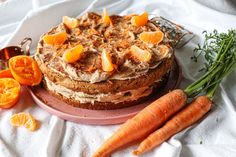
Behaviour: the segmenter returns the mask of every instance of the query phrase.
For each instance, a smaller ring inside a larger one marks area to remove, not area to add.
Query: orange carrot
[[[152,103],[146,107],[144,109],[131,119],[127,121],[106,141],[104,143],[95,153],[92,157],[107,157],[111,155],[111,153],[120,148],[134,143],[139,141],[145,138],[151,133],[159,127],[168,119],[175,113],[178,111],[185,105],[187,98],[186,94],[181,90],[177,89],[163,96]]]
[[[139,155],[150,150],[156,146],[160,145],[162,143],[173,135],[181,131],[194,123],[205,115],[210,109],[212,105],[212,101],[206,96],[201,96],[197,98],[190,104],[185,108],[178,113],[172,118],[168,121],[166,123],[164,126],[148,136],[144,141],[142,141],[138,148],[134,151],[133,152],[134,155]]]

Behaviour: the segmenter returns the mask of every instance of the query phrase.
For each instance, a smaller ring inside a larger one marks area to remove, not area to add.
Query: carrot
[[[229,30],[228,33],[219,33],[215,31],[209,34],[205,34],[205,41],[203,47],[199,46],[194,50],[199,52],[200,54],[203,53],[207,62],[205,67],[206,73],[183,90],[175,90],[163,96],[150,105],[145,108],[133,118],[122,125],[98,150],[93,157],[107,157],[114,151],[122,147],[133,143],[145,138],[156,129],[166,122],[167,119],[181,109],[186,102],[187,97],[191,98],[201,93],[205,93],[205,96],[201,96],[195,99],[191,104],[165,124],[163,127],[155,132],[142,142],[138,149],[132,153],[137,155],[149,150],[158,145],[176,133],[191,125],[202,117],[210,110],[212,103],[211,101],[222,79],[228,75],[234,70],[236,69],[235,45],[236,41],[236,30]],[[192,57],[196,61],[199,55]]]
[[[206,73],[198,79],[187,87],[186,87],[184,91],[188,97],[194,97],[203,92],[206,96],[201,96],[197,98],[187,107],[180,112],[170,120],[160,129],[153,133],[142,142],[138,148],[138,149],[133,152],[133,154],[138,155],[143,153],[162,143],[164,141],[169,138],[176,133],[191,125],[202,117],[210,110],[212,104],[211,100],[212,100],[216,91],[217,90],[222,79],[228,75],[236,69],[236,59],[235,55],[236,41],[236,30],[229,30],[228,33],[218,33],[215,29],[212,34],[205,31],[205,40],[203,46],[199,46],[195,48],[194,52],[198,52],[196,56],[192,57],[196,62],[199,54],[203,54],[206,61],[205,69]]]
[[[133,152],[134,155],[139,155],[150,150],[156,146],[160,145],[162,143],[173,135],[181,131],[194,123],[205,115],[210,109],[212,105],[212,101],[206,96],[199,96],[190,104],[182,110],[167,122],[164,126],[148,136],[144,141],[142,141],[138,148],[134,151]]]
[[[187,98],[186,94],[181,90],[180,89],[176,89],[161,97],[146,107],[144,109],[131,119],[127,121],[107,140],[104,143],[95,153],[92,157],[106,157],[111,155],[111,153],[120,148],[134,143],[143,139],[159,127],[168,119],[175,113],[178,111],[185,105]]]

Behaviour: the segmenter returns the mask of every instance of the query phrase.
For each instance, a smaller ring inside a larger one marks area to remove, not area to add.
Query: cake
[[[96,13],[90,12],[77,19],[72,27],[63,22],[53,28],[43,35],[38,42],[37,51],[34,57],[38,64],[43,74],[43,86],[49,93],[65,102],[69,105],[82,108],[103,110],[112,109],[116,109],[134,105],[146,99],[155,91],[161,90],[165,83],[174,61],[174,52],[173,45],[178,37],[178,33],[173,37],[168,30],[159,23],[148,20],[144,26],[135,26],[132,22],[132,18],[138,15],[129,15],[125,16],[113,15],[108,17],[111,22],[104,22],[104,17]],[[81,56],[76,61],[68,62],[63,58],[64,53],[78,45],[82,45],[83,48]],[[157,32],[162,33],[163,38],[156,42],[151,40],[148,42],[140,39],[140,34],[144,32]],[[65,41],[58,44],[47,42],[44,37],[60,33],[65,31],[66,35]],[[104,61],[104,54],[110,56],[110,63]],[[109,63],[112,68],[107,70]],[[147,51],[148,55],[145,54]]]

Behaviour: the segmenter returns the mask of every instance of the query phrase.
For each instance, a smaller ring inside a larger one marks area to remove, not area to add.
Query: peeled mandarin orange
[[[149,62],[151,58],[151,53],[149,51],[141,49],[138,47],[134,45],[130,47],[132,48],[130,49],[131,53],[132,56],[142,62]]]
[[[44,35],[43,38],[42,38],[45,43],[51,45],[58,45],[62,44],[66,41],[67,37],[67,33],[65,32],[60,32],[55,34],[49,35]]]
[[[107,10],[106,12],[106,8],[103,9],[102,19],[103,23],[107,24],[111,24],[112,26],[112,22],[109,16]]]
[[[21,113],[15,114],[11,116],[10,121],[11,125],[16,126],[16,127],[23,126],[29,130],[31,131],[35,131],[37,128],[37,123],[35,119],[34,119],[32,115],[28,114],[23,112],[24,113]]]
[[[144,42],[147,43],[155,44],[159,44],[163,39],[164,37],[164,33],[161,31],[157,31],[153,32],[143,32],[139,35],[139,39]]]
[[[114,63],[113,65],[111,57],[109,53],[109,51],[108,53],[105,49],[104,51],[103,49],[101,57],[102,61],[102,67],[103,71],[110,72],[114,70],[115,68]]]
[[[142,26],[143,26],[147,24],[148,20],[148,14],[149,13],[145,12],[141,15],[133,16],[131,19],[131,24],[134,26],[139,26],[137,27]]]
[[[70,29],[76,28],[79,24],[79,22],[76,18],[72,18],[67,16],[63,16],[62,21],[64,25],[65,23],[66,27],[68,27]]]
[[[20,84],[25,85],[29,85],[34,86],[32,85],[37,85],[41,82],[42,78],[42,76],[41,72],[37,63],[34,59],[29,56],[21,55],[17,55],[19,56],[15,56],[9,59],[9,68],[13,76]]]
[[[68,63],[73,63],[80,59],[82,55],[83,51],[83,46],[79,44],[79,45],[76,46],[66,51],[63,55],[63,60]]]
[[[9,108],[16,104],[19,98],[20,92],[20,84],[15,80],[11,78],[0,78],[0,108]]]
[[[13,77],[11,73],[10,69],[4,69],[6,70],[1,70],[0,73],[0,78],[13,78]]]

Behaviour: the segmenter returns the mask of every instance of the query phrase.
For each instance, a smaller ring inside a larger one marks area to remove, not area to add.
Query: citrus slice
[[[113,63],[112,64],[112,60],[110,54],[104,49],[102,52],[101,58],[102,60],[102,67],[103,71],[109,72],[113,71],[115,67]]]
[[[37,85],[41,82],[42,78],[42,76],[41,72],[37,63],[34,59],[29,56],[21,55],[17,55],[19,56],[15,56],[9,59],[9,69],[10,69],[13,76],[20,84],[25,85],[29,85],[34,86],[32,85]]]
[[[112,22],[110,18],[106,9],[105,7],[103,10],[102,19],[102,21],[103,23],[112,25]]]
[[[164,37],[164,33],[161,31],[157,31],[153,32],[143,32],[139,35],[139,39],[144,42],[147,43],[155,44],[159,44],[163,39]]]
[[[37,128],[37,123],[35,119],[34,119],[32,115],[22,112],[22,113],[15,114],[11,116],[10,121],[11,125],[13,126],[20,127],[18,126],[23,126],[29,130],[31,131],[35,131]]]
[[[131,24],[134,26],[139,26],[137,27],[142,26],[143,26],[147,24],[148,20],[148,14],[149,13],[145,12],[141,15],[133,16],[131,19]]]
[[[0,73],[0,78],[13,78],[13,77],[11,73],[10,69],[4,69],[6,70],[1,70]]]
[[[19,98],[20,92],[20,84],[15,80],[11,78],[0,78],[0,108],[9,108],[16,104]]]
[[[79,24],[79,22],[76,18],[72,18],[67,16],[63,16],[62,21],[64,25],[65,23],[66,27],[68,27],[70,29],[76,28]]]
[[[51,45],[58,45],[62,44],[66,41],[67,37],[67,33],[65,32],[61,32],[57,33],[49,35],[44,35],[43,38],[42,38],[45,43]]]
[[[68,63],[73,63],[80,59],[82,55],[83,51],[83,47],[82,45],[78,45],[66,51],[63,55],[63,60]]]
[[[131,53],[132,56],[142,62],[149,62],[151,58],[151,53],[149,51],[141,49],[138,47],[134,45],[130,47],[132,48],[130,49]]]

